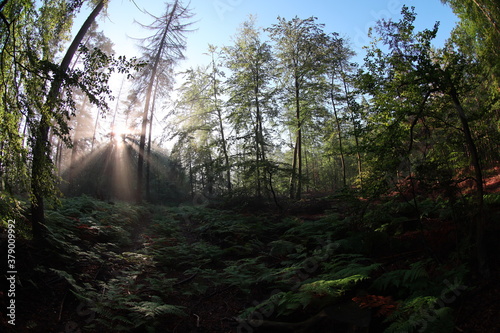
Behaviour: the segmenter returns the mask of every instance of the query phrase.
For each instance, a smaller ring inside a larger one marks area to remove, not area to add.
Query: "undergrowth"
[[[77,323],[81,332],[168,332],[180,329],[193,329],[199,324],[193,321],[194,309],[202,302],[230,290],[238,306],[233,309],[232,331],[244,324],[256,331],[268,322],[300,322],[316,316],[326,309],[343,309],[343,320],[353,325],[359,309],[370,309],[374,321],[387,332],[452,332],[455,306],[468,272],[467,267],[460,258],[458,244],[447,256],[435,255],[432,240],[432,233],[443,229],[436,218],[450,219],[447,203],[419,202],[419,222],[410,228],[404,223],[415,218],[415,209],[404,202],[391,201],[345,214],[341,211],[327,213],[315,220],[304,220],[291,216],[245,214],[194,206],[168,207],[147,205],[139,206],[122,203],[106,203],[83,196],[62,201],[61,206],[47,212],[48,248],[46,253],[51,259],[39,265],[36,271],[41,275],[54,275],[64,281],[74,301],[85,303],[95,316],[92,320]],[[487,203],[497,204],[496,197],[487,197]],[[252,318],[264,318],[258,326]]]

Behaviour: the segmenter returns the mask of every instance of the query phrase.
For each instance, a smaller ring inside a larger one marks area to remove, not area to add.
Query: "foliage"
[[[469,2],[458,0],[442,0],[442,2],[450,5],[450,6],[460,19],[455,29],[452,34],[452,38],[459,44],[463,51],[475,55],[483,64],[485,71],[495,79],[496,83],[496,87],[498,88],[500,68],[495,58],[498,54],[497,46],[500,42],[500,28],[499,24],[500,12],[496,2],[489,0],[477,0]]]
[[[448,307],[441,307],[435,308],[438,299],[434,297],[417,297],[408,300],[402,304],[398,310],[387,319],[395,322],[386,329],[386,333],[399,332],[423,332],[427,333],[448,332],[454,332],[454,327],[452,313],[452,309]]]

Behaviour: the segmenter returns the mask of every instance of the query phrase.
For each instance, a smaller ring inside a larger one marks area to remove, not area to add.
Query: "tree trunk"
[[[56,153],[56,162],[58,177],[60,177],[62,172],[62,158],[63,146],[64,144],[62,140],[58,140],[57,148]]]
[[[92,139],[91,148],[91,152],[93,152],[96,139],[97,128],[98,126],[99,114],[100,110],[98,109],[97,111],[95,124],[94,125],[94,129]]]
[[[295,77],[294,83],[295,89],[295,95],[296,127],[296,141],[292,165],[292,173],[290,183],[290,199],[300,199],[302,190],[302,146],[301,148],[302,142],[301,118],[300,101],[300,88],[299,79],[296,74]]]
[[[347,185],[346,178],[346,167],[344,154],[343,147],[343,140],[341,130],[341,126],[340,121],[337,114],[336,105],[333,92],[332,90],[330,94],[330,95],[334,113],[335,121],[337,129],[339,143],[339,147],[341,162],[342,173],[343,179],[343,185],[344,189]],[[333,91],[333,77],[332,79],[332,89]]]
[[[298,138],[296,134],[294,149],[292,165],[292,171],[290,179],[290,184],[289,195],[290,199],[294,199],[296,194],[295,190],[297,175],[297,156],[298,142]]]
[[[68,180],[70,184],[72,183],[75,177],[75,170],[77,165],[77,161],[79,144],[79,129],[81,126],[80,122],[78,121],[79,116],[75,117],[77,123],[75,127],[75,132],[73,140],[73,145],[71,153],[70,163],[69,174],[69,178]],[[86,107],[88,99],[86,95],[80,109],[80,114]],[[94,135],[95,137],[95,132]]]
[[[48,137],[52,115],[50,115],[56,106],[63,80],[63,75],[68,69],[72,59],[85,35],[92,23],[105,5],[105,1],[101,0],[83,24],[67,51],[52,82],[46,102],[46,107],[42,114],[38,128],[35,134],[35,141],[33,150],[32,171],[31,179],[32,181],[32,198],[31,203],[32,225],[33,238],[38,241],[43,240],[43,225],[45,221],[44,210],[45,182],[49,181],[46,176],[51,164],[50,155],[50,145],[48,141]]]
[[[160,81],[156,80],[155,90],[153,99],[153,103],[151,109],[151,113],[149,125],[148,142],[147,150],[146,155],[147,153],[146,164],[146,197],[148,201],[151,201],[150,184],[150,177],[151,155],[152,133],[152,127],[155,108],[157,94],[159,82]]]
[[[225,133],[223,125],[222,113],[218,103],[218,93],[216,81],[215,61],[212,53],[212,61],[213,71],[212,82],[214,97],[214,105],[217,115],[222,144],[222,148],[226,167],[227,187],[229,193],[232,189],[231,179],[231,175],[229,157],[227,148],[227,144],[225,136]]]
[[[302,189],[302,123],[301,119],[300,100],[300,89],[298,79],[296,79],[296,109],[297,131],[297,186],[297,190],[295,198],[299,200],[301,199]]]
[[[359,137],[357,131],[357,126],[355,120],[354,113],[351,106],[350,99],[350,95],[346,80],[346,75],[341,61],[340,66],[341,74],[344,90],[346,101],[350,115],[351,115],[351,120],[353,125],[355,142],[356,150],[357,161],[358,171],[358,176],[360,181],[362,187],[362,164],[361,155],[359,147]]]
[[[489,276],[489,271],[486,247],[484,241],[485,226],[484,209],[484,189],[482,169],[481,167],[479,155],[472,135],[466,115],[458,96],[456,89],[452,86],[449,93],[461,122],[465,140],[471,157],[471,165],[474,170],[476,187],[476,203],[478,208],[476,218],[476,247],[479,272],[485,277]]]
[[[256,79],[257,83],[254,90],[254,96],[256,112],[255,135],[256,159],[257,166],[256,170],[257,184],[257,195],[259,198],[262,196],[261,183],[261,171],[262,167],[265,163],[265,156],[263,140],[261,111],[260,110],[259,93],[258,76]]]
[[[111,128],[112,133],[111,138],[111,140],[113,140],[115,135],[115,129],[116,117],[118,112],[119,104],[123,87],[125,80],[125,75],[122,79],[121,85],[116,100],[115,108],[112,121]]]
[[[138,203],[142,202],[143,175],[144,153],[145,149],[146,133],[148,118],[149,108],[151,100],[153,86],[155,79],[158,66],[161,58],[161,54],[165,45],[165,41],[178,5],[178,1],[175,1],[168,20],[166,23],[157,53],[155,57],[153,66],[146,94],[146,99],[143,114],[139,148],[137,176],[136,201]]]

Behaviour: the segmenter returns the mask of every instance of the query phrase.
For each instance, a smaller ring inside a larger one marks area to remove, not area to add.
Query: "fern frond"
[[[182,309],[182,307],[173,305],[165,304],[161,300],[160,302],[156,301],[145,301],[140,303],[137,305],[132,307],[132,310],[146,317],[156,318],[156,317],[168,314],[171,314],[182,317],[187,315]]]
[[[374,281],[373,287],[381,291],[386,291],[391,287],[402,288],[415,291],[415,292],[426,287],[430,282],[428,279],[428,274],[425,269],[425,265],[429,261],[420,261],[422,262],[417,262],[411,265],[410,269],[396,270],[386,273],[381,276]]]

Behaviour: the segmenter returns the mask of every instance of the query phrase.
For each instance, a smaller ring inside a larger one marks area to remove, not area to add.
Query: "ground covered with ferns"
[[[420,197],[410,202],[391,196],[372,202],[344,193],[306,199],[278,210],[255,202],[217,203],[210,205],[183,205],[174,207],[103,202],[85,196],[61,200],[63,204],[47,211],[48,240],[43,249],[35,247],[29,239],[27,221],[18,231],[17,250],[18,270],[17,317],[15,330],[2,318],[1,325],[6,332],[327,332],[500,332],[500,294],[497,239],[500,235],[500,194],[490,193],[485,197],[489,222],[487,243],[490,256],[491,278],[485,279],[475,273],[473,252],[469,238],[472,230],[466,201],[451,203],[443,199]],[[5,284],[1,287],[0,304],[5,310],[7,298]],[[20,202],[19,213],[24,213]]]

